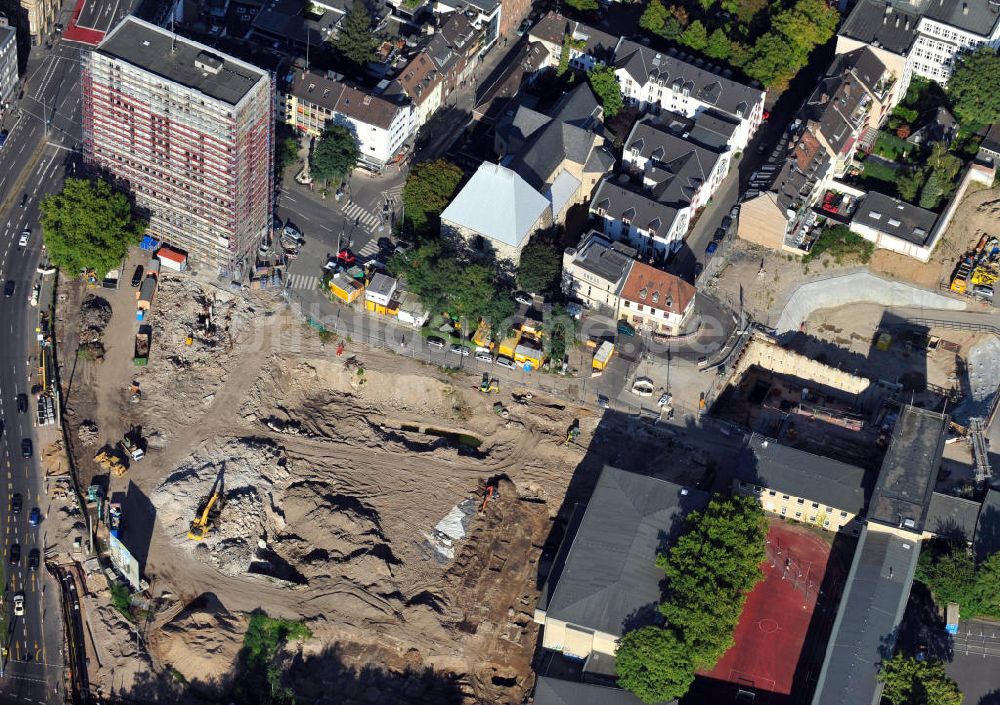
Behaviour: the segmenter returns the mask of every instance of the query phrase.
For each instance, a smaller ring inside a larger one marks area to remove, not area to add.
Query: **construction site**
[[[90,686],[103,694],[135,695],[151,679],[182,697],[220,696],[231,683],[247,614],[259,609],[272,616],[305,621],[315,636],[298,648],[291,675],[308,663],[309,677],[291,684],[312,702],[339,702],[354,687],[359,702],[429,702],[437,686],[419,674],[434,672],[466,702],[520,703],[531,690],[537,627],[531,617],[546,565],[558,546],[560,510],[587,497],[587,488],[605,462],[649,471],[650,458],[672,458],[658,465],[676,481],[699,482],[713,461],[703,449],[665,437],[660,430],[628,418],[601,418],[600,409],[571,406],[561,400],[353,344],[348,339],[328,340],[300,321],[269,291],[229,292],[191,272],[155,271],[153,286],[92,291],[85,282],[66,288],[57,312],[70,447],[88,517],[67,510],[59,520],[66,556],[75,563],[89,621]],[[138,622],[129,622],[109,602],[109,581],[127,585]],[[373,688],[371,680],[346,677],[377,665],[395,677]],[[347,690],[309,694],[324,669]],[[106,561],[86,560],[88,524]],[[136,253],[126,267],[142,262],[151,272],[146,253]],[[90,322],[94,309],[101,312],[99,331]],[[626,432],[632,443],[615,443]]]

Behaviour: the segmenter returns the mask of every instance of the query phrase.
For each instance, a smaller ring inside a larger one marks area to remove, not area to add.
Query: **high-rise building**
[[[19,81],[16,29],[9,25],[6,16],[0,14],[0,114],[2,114],[6,103],[13,99]]]
[[[130,186],[138,207],[149,210],[151,235],[187,251],[198,262],[234,273],[250,264],[250,257],[271,225],[273,199],[274,79],[268,72],[129,15],[116,26],[93,51],[84,55],[82,76],[84,153],[87,163]]]

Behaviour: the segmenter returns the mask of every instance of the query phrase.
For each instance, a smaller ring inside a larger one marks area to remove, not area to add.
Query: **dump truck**
[[[972,265],[966,262],[962,262],[955,271],[950,288],[953,291],[957,293],[965,293],[968,286],[968,282],[972,272]]]
[[[150,334],[141,330],[135,335],[134,354],[133,363],[137,366],[143,366],[147,364],[150,346]]]

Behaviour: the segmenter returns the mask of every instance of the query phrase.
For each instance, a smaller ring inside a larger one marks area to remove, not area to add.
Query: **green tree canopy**
[[[958,603],[963,617],[984,617],[1000,619],[1000,553],[991,554],[977,566],[964,541],[936,540],[925,542],[922,546],[915,578],[928,586],[932,592],[937,603],[942,606],[950,602]]]
[[[939,204],[944,192],[944,187],[942,183],[942,177],[936,172],[932,172],[922,187],[920,195],[919,206],[926,209],[935,209]]]
[[[663,32],[665,23],[670,14],[660,0],[650,0],[639,21],[640,27],[654,34],[660,34]]]
[[[597,0],[566,0],[566,5],[579,11],[583,12],[597,10],[599,6]]]
[[[800,47],[806,55],[816,46],[823,44],[833,36],[839,21],[839,14],[823,0],[798,0],[790,9],[779,13],[771,21],[772,28]]]
[[[801,45],[791,42],[781,33],[772,31],[764,34],[756,42],[744,67],[744,72],[750,77],[759,81],[767,87],[776,86],[788,80],[805,62],[807,57]]]
[[[454,196],[463,177],[463,172],[459,167],[445,160],[440,159],[430,162],[422,162],[415,165],[409,172],[402,193],[404,209],[404,226],[408,232],[418,237],[437,232],[438,217]]]
[[[47,196],[41,201],[41,222],[45,244],[52,264],[73,276],[84,270],[94,270],[100,276],[119,266],[129,247],[138,244],[147,223],[135,216],[130,202],[124,194],[116,191],[105,181],[74,178],[67,178],[60,193]]]
[[[665,38],[671,40],[676,40],[683,33],[684,27],[678,18],[672,15],[666,18],[661,34]]]
[[[616,654],[616,669],[619,686],[631,692],[647,703],[656,703],[674,700],[686,693],[694,679],[694,669],[691,663],[687,646],[679,641],[672,629],[655,626],[647,626],[626,633],[619,642]]]
[[[276,161],[279,172],[298,161],[299,141],[295,136],[288,136],[276,142]]]
[[[923,171],[918,168],[898,176],[896,184],[899,196],[902,200],[913,203],[916,199],[923,184]]]
[[[539,293],[552,291],[558,286],[562,263],[561,255],[554,245],[536,234],[523,249],[517,271],[517,279],[519,286],[528,292]]]
[[[720,60],[724,60],[729,57],[731,49],[731,42],[721,28],[714,31],[708,38],[704,53],[708,56]]]
[[[956,682],[948,677],[942,660],[929,658],[921,661],[898,652],[895,656],[881,664],[879,679],[885,684],[881,697],[892,705],[961,705],[963,698]]]
[[[591,88],[596,96],[601,102],[606,118],[612,118],[622,110],[624,103],[620,87],[613,68],[603,65],[596,65],[588,74],[588,78]]]
[[[695,20],[684,30],[679,39],[681,43],[696,51],[701,51],[708,45],[708,34],[706,29],[700,20]]]
[[[350,130],[342,125],[329,125],[315,144],[309,158],[310,175],[315,179],[327,182],[347,178],[356,166],[360,152],[356,141]]]
[[[333,44],[337,51],[347,59],[359,67],[363,67],[372,59],[378,40],[376,36],[372,31],[372,19],[364,0],[354,0],[346,14]]]
[[[955,115],[963,126],[970,129],[1000,121],[1000,56],[995,49],[984,46],[975,51],[960,54],[955,68],[947,85],[947,93],[952,103]]]

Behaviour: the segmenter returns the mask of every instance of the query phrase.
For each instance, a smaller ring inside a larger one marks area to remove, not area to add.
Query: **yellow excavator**
[[[208,499],[195,518],[191,523],[189,531],[187,536],[190,540],[201,541],[206,539],[221,508],[222,493],[221,480],[221,475],[213,487]]]

